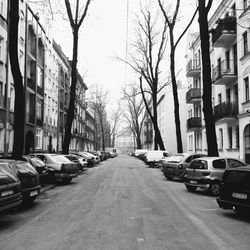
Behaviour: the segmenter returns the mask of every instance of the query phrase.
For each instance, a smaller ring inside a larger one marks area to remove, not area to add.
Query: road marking
[[[137,242],[144,242],[144,239],[142,238],[137,238]]]

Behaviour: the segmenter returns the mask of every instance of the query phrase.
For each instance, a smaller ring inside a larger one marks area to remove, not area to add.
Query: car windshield
[[[41,167],[45,165],[45,163],[41,160],[37,158],[33,158],[33,157],[30,159],[32,163],[33,164],[37,167]]]
[[[71,161],[64,156],[60,155],[50,155],[50,156],[55,162],[60,163],[73,163]]]

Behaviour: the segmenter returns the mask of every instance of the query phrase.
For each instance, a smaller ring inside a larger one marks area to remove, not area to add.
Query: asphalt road
[[[140,250],[193,249],[197,250],[204,249],[250,249],[250,218],[241,217],[233,212],[223,210],[219,208],[214,197],[210,197],[201,191],[194,193],[186,191],[184,184],[177,181],[167,181],[160,169],[147,168],[142,161],[126,155],[119,156],[101,163],[97,166],[88,170],[82,175],[73,180],[71,185],[59,185],[41,194],[32,207],[12,211],[0,216],[0,250],[7,250],[93,250]]]

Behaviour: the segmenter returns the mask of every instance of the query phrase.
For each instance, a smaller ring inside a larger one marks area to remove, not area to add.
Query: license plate
[[[197,184],[197,181],[190,180],[190,184]]]
[[[75,177],[77,175],[75,174],[69,174],[70,177]]]
[[[1,197],[5,197],[9,195],[11,195],[15,192],[12,190],[6,190],[8,191],[4,191],[1,193]]]
[[[232,193],[232,197],[240,199],[247,199],[247,195],[246,194],[236,193]]]
[[[30,196],[33,196],[38,195],[38,192],[39,191],[35,190],[30,192]]]

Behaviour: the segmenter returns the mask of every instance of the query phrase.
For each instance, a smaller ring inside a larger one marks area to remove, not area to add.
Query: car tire
[[[69,184],[72,180],[72,178],[66,178],[68,179],[63,179],[62,183],[63,181],[63,184]]]
[[[198,187],[187,185],[185,185],[187,189],[187,190],[192,192],[196,190],[197,188]]]
[[[209,193],[213,196],[218,196],[220,193],[220,182],[216,181],[215,181],[211,183],[209,189]]]
[[[169,180],[173,180],[173,177],[171,176],[167,176],[165,177]]]

